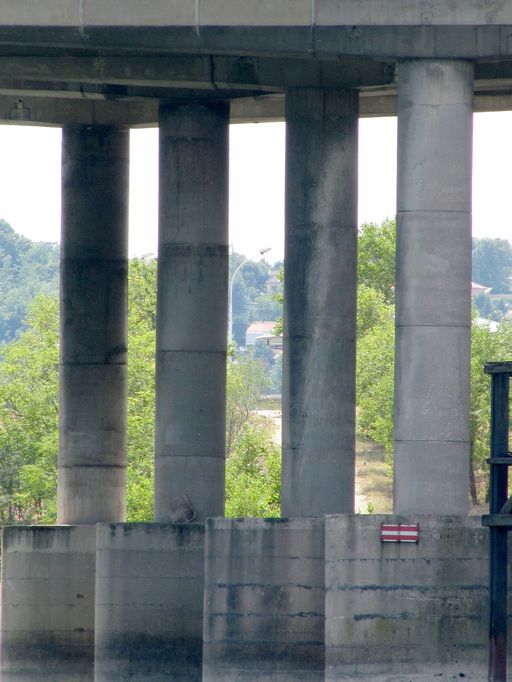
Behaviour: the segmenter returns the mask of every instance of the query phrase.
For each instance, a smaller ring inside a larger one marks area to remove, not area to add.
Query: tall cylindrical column
[[[287,140],[286,181],[286,237],[284,338],[282,515],[287,516],[318,516],[330,513],[352,513],[354,508],[354,460],[356,287],[357,245],[357,143],[358,97],[356,92],[315,89],[298,89],[287,92],[286,103]]]
[[[158,523],[173,520],[176,507],[187,497],[199,520],[224,514],[225,429],[228,252],[228,138],[229,108],[227,104],[176,104],[162,105],[160,116],[160,216],[157,311],[155,499],[155,517]]]
[[[471,190],[473,66],[468,62],[417,60],[399,64],[398,111],[398,180],[397,237],[394,502],[396,513],[465,514],[468,510],[469,478],[469,396],[471,303],[470,292],[471,270]]]
[[[127,256],[129,131],[109,126],[71,126],[63,129],[62,164],[61,316],[61,344],[59,446],[58,521],[63,524],[80,524],[125,520],[126,413],[127,409]]]

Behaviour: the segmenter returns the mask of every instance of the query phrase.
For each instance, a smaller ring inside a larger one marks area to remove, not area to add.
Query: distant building
[[[489,294],[491,290],[491,287],[487,287],[483,285],[473,282],[471,282],[471,293],[472,297],[475,297],[483,293],[484,294]]]
[[[266,336],[271,336],[276,323],[275,321],[255,321],[247,328],[246,332],[245,343],[246,347],[254,346],[257,339]]]

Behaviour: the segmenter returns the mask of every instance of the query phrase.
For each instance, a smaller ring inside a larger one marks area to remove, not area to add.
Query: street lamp
[[[232,343],[233,337],[233,285],[235,277],[242,267],[248,263],[253,261],[260,256],[262,256],[270,251],[272,247],[268,247],[261,249],[253,256],[242,261],[234,271],[231,277],[229,288],[228,315],[228,345]]]

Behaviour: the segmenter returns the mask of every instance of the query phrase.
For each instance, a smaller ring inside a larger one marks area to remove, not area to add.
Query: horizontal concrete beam
[[[101,95],[78,96],[76,92],[72,93],[56,92],[51,96],[41,96],[40,92],[26,91],[22,92],[5,90],[0,87],[0,124],[61,126],[74,123],[83,124],[126,125],[132,127],[150,127],[158,125],[158,114],[159,100],[147,98],[133,99],[128,98],[108,99]],[[240,123],[284,121],[284,93],[236,98],[231,102],[230,113],[231,123]],[[369,90],[360,93],[360,117],[396,116],[396,94],[393,87],[386,90]],[[474,112],[512,111],[512,91],[486,90],[475,93],[474,104]]]
[[[163,26],[192,26],[196,28],[212,26],[345,26],[364,25],[375,26],[446,25],[467,25],[512,24],[512,4],[505,2],[489,2],[485,0],[438,0],[434,3],[420,3],[415,0],[364,0],[278,0],[245,0],[241,3],[230,0],[153,0],[150,6],[137,0],[124,0],[110,4],[102,0],[37,0],[4,0],[2,10],[2,23],[6,25],[36,27],[40,25],[74,27],[86,34],[87,29],[96,26]]]
[[[357,87],[380,86],[390,83],[394,76],[394,64],[376,61],[372,59],[352,58],[335,60],[303,59],[280,59],[249,57],[234,57],[199,55],[128,55],[106,56],[99,53],[93,56],[66,56],[54,55],[48,56],[4,55],[0,54],[0,82],[39,82],[43,90],[45,82],[51,90],[53,84],[78,83],[82,86],[99,85],[114,85],[135,88],[192,88],[212,90],[225,89],[243,90],[274,91],[289,87]]]
[[[115,3],[96,0],[3,0],[0,21],[0,44],[16,46],[62,47],[80,49],[159,51],[171,53],[242,55],[280,55],[313,57],[321,55],[335,57],[352,55],[386,58],[504,58],[512,56],[512,3],[487,0],[438,0],[424,4],[415,0],[247,0],[153,0],[150,4],[132,0],[119,0]]]
[[[172,22],[167,25],[72,25],[7,25],[2,14],[0,29],[0,45],[21,48],[40,47],[88,50],[119,50],[145,53],[204,54],[246,56],[284,56],[301,58],[370,57],[380,59],[432,58],[437,59],[510,59],[512,55],[512,26],[508,24],[469,24],[437,25],[433,22],[402,25],[369,25],[321,24],[295,25],[291,23],[269,24],[264,16],[259,24],[232,25],[180,25]],[[246,5],[232,2],[233,7]]]

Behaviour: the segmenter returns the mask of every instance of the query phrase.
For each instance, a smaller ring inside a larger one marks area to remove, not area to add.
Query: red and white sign
[[[381,542],[395,542],[418,543],[419,539],[419,524],[381,524]]]

